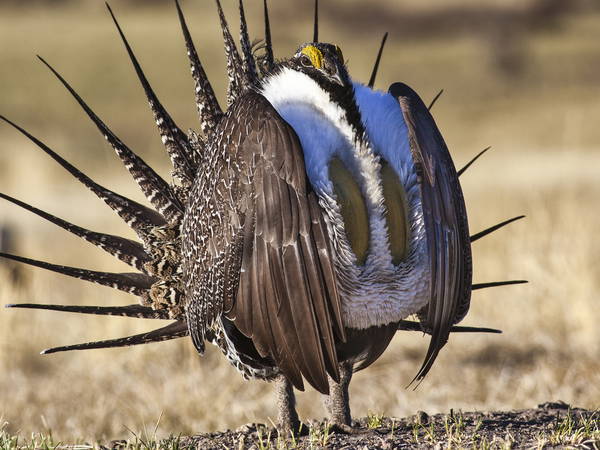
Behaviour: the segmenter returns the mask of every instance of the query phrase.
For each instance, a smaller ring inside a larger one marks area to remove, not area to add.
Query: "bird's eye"
[[[301,59],[300,57],[300,62],[303,67],[312,67],[312,63],[309,57],[305,55],[302,55]]]

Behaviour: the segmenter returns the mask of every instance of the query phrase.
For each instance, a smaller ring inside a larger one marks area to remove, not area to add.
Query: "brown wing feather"
[[[321,392],[328,393],[327,374],[339,381],[338,364],[335,344],[346,339],[341,318],[341,305],[336,285],[326,221],[307,180],[302,148],[297,135],[261,94],[250,92],[234,104],[216,130],[216,134],[222,136],[207,156],[207,165],[200,174],[190,198],[183,226],[184,268],[187,277],[188,295],[188,320],[195,321],[189,326],[195,343],[199,347],[204,334],[215,322],[215,314],[225,314],[239,331],[250,338],[261,356],[270,358],[298,389],[303,389],[303,378]],[[232,286],[221,286],[217,267],[239,275]]]
[[[331,310],[339,309],[339,298],[331,296],[323,274],[323,268],[312,232],[312,218],[301,146],[295,133],[263,98],[256,95],[253,99],[261,112],[259,134],[248,138],[241,146],[241,152],[251,151],[245,157],[251,157],[255,168],[254,178],[251,184],[255,190],[253,263],[249,270],[257,274],[247,279],[252,283],[261,283],[251,289],[258,294],[252,298],[253,308],[243,304],[247,296],[238,297],[234,311],[235,317],[241,319],[240,324],[246,324],[250,319],[241,317],[242,314],[252,313],[252,329],[240,331],[251,335],[258,348],[268,349],[269,354],[298,388],[302,388],[300,374],[313,386],[323,392],[328,392],[327,372],[334,378],[339,378],[334,342],[334,334],[330,314]],[[246,278],[241,278],[239,290],[243,292],[247,289],[244,285]],[[328,302],[338,307],[327,307]],[[328,253],[329,247],[320,249]]]
[[[415,379],[420,380],[428,373],[440,350],[446,343],[452,326],[463,318],[469,308],[472,271],[469,233],[465,205],[456,170],[444,141],[432,117],[423,102],[412,89],[401,83],[394,83],[388,91],[398,99],[409,133],[410,145],[420,179],[425,225],[432,277],[430,302],[422,316],[424,327],[432,336],[425,360]]]

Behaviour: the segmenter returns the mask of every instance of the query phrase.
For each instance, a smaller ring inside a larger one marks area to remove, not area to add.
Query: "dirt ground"
[[[245,448],[267,449],[308,448],[364,449],[443,448],[600,448],[600,412],[572,407],[562,401],[540,404],[536,409],[487,412],[457,412],[451,410],[449,414],[438,414],[430,416],[423,412],[404,418],[373,416],[362,418],[353,424],[356,430],[354,434],[339,433],[329,428],[326,422],[315,422],[308,425],[303,435],[297,438],[283,438],[278,436],[274,428],[259,424],[247,424],[237,429],[185,437],[173,437],[159,443],[158,448],[240,449]],[[123,448],[131,446],[131,441],[113,441],[109,448]]]

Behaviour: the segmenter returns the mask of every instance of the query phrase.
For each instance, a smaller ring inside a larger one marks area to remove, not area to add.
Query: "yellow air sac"
[[[408,252],[409,240],[408,209],[405,191],[397,175],[389,163],[383,162],[381,170],[381,175],[384,203],[386,210],[386,218],[388,229],[391,255],[393,264],[397,265],[405,259]]]
[[[333,186],[334,192],[341,210],[346,236],[356,257],[358,265],[363,265],[366,259],[369,243],[369,224],[367,207],[358,184],[341,160],[337,158],[331,158],[329,169],[329,176]]]

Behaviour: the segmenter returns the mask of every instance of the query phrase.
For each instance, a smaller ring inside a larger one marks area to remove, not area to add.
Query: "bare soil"
[[[353,424],[357,433],[347,434],[330,429],[325,421],[308,423],[304,435],[293,439],[280,437],[274,428],[260,424],[247,424],[237,429],[185,437],[171,438],[161,443],[160,448],[239,449],[245,448],[268,449],[293,448],[380,449],[430,448],[600,448],[600,417],[598,412],[572,407],[562,401],[541,404],[536,409],[487,412],[461,412],[451,411],[447,414],[429,415],[423,412],[404,418],[381,417],[373,416],[360,419]],[[127,445],[124,441],[114,441],[111,448],[121,448]]]

